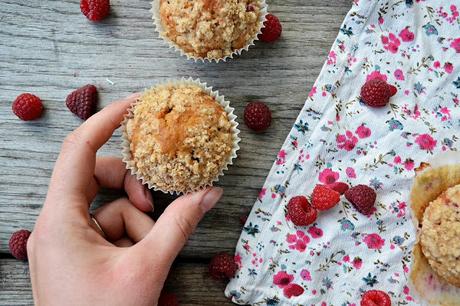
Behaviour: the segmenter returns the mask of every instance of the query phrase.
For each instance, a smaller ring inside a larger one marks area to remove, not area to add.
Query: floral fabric
[[[226,293],[235,303],[257,305],[358,305],[363,292],[373,289],[388,291],[394,305],[417,305],[407,285],[411,261],[411,250],[416,238],[408,206],[409,193],[415,167],[436,153],[459,149],[460,106],[460,35],[459,2],[444,0],[355,0],[352,8],[345,20],[319,77],[311,91],[301,112],[280,151],[241,234],[235,256],[240,268],[236,276],[227,286]],[[286,218],[286,206],[290,198],[297,195],[309,195],[317,183],[330,184],[337,181],[344,181],[351,185],[366,184],[377,190],[376,211],[369,217],[359,214],[345,198],[332,210],[320,213],[316,222],[308,227],[296,227]],[[367,79],[380,78],[397,87],[398,92],[389,105],[380,109],[370,108],[360,102],[360,87]]]

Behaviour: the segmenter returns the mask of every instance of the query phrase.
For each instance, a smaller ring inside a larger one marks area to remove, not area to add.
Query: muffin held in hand
[[[253,44],[262,27],[266,12],[265,1],[259,0],[154,0],[152,8],[157,29],[162,37],[174,45],[190,58],[199,59],[218,60],[231,57],[233,53],[239,54]]]
[[[213,184],[227,167],[236,156],[237,144],[239,140],[233,110],[223,98],[207,89],[198,82],[188,81],[183,81],[156,86],[144,92],[137,103],[133,106],[130,113],[124,123],[124,136],[125,140],[124,159],[129,169],[140,179],[150,187],[167,192],[185,193],[203,188]]]
[[[420,240],[423,253],[434,271],[449,283],[460,288],[460,191],[460,184],[450,188],[435,200],[426,208],[423,217]]]

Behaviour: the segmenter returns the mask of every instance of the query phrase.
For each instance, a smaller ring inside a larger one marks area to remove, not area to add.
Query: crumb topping
[[[424,254],[434,271],[452,285],[460,287],[460,184],[448,189],[448,190],[435,200],[426,208],[423,218],[421,234],[421,245]]]
[[[140,174],[147,180],[152,182],[159,188],[166,191],[184,192],[197,189],[210,184],[226,164],[233,147],[233,140],[232,125],[224,109],[216,100],[197,85],[182,84],[178,85],[159,85],[148,90],[143,94],[133,110],[133,117],[127,121],[127,134],[130,141],[130,149],[135,166]]]
[[[222,58],[228,56],[236,50],[243,48],[255,37],[261,26],[259,19],[261,4],[259,0],[196,0],[192,1],[186,0],[160,0],[160,16],[164,31],[164,35],[168,37],[188,54],[197,57],[216,59]]]

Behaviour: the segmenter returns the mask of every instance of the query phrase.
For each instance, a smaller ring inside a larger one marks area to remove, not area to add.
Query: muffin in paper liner
[[[217,111],[211,112],[210,115],[217,121],[210,124],[216,123],[219,126],[214,126],[214,135],[218,135],[222,136],[226,139],[231,136],[231,148],[227,154],[228,156],[225,162],[220,164],[219,168],[215,164],[209,163],[209,159],[206,161],[206,165],[200,164],[200,155],[195,159],[194,151],[198,149],[195,143],[188,144],[187,148],[192,150],[190,155],[178,150],[175,146],[179,146],[187,141],[187,138],[180,139],[181,143],[175,143],[174,139],[166,138],[161,140],[165,144],[170,145],[172,150],[176,150],[173,160],[173,164],[177,166],[179,170],[183,167],[188,167],[194,171],[204,171],[210,165],[219,171],[215,176],[210,176],[198,185],[193,183],[187,179],[187,184],[179,187],[178,181],[182,181],[179,179],[175,180],[173,175],[167,174],[167,177],[171,179],[173,183],[169,183],[160,175],[156,180],[151,177],[149,178],[139,170],[138,163],[135,162],[131,148],[132,127],[134,115],[135,109],[141,103],[142,95],[130,108],[122,123],[122,159],[126,165],[126,168],[130,170],[132,174],[136,176],[143,184],[147,184],[148,188],[166,193],[174,194],[187,193],[199,190],[207,187],[218,181],[220,176],[224,175],[223,171],[227,170],[229,165],[233,165],[233,159],[237,157],[237,151],[240,149],[238,143],[240,142],[238,126],[234,113],[234,108],[230,107],[230,103],[216,91],[215,91],[205,83],[203,83],[198,79],[195,80],[191,78],[187,79],[183,78],[180,80],[173,80],[157,84],[144,92],[144,96],[154,89],[158,90],[170,88],[165,86],[174,86],[175,89],[182,88],[191,90],[197,87],[203,91],[196,91],[206,98],[210,96],[213,102],[205,102],[211,104],[205,104],[208,110],[216,106],[211,105],[216,102],[219,109],[224,111],[226,115],[226,120],[221,121],[219,116],[223,115]],[[203,116],[209,113],[205,112],[194,112],[190,106],[184,110],[180,110],[174,114],[177,116],[170,120],[177,120],[175,118],[182,120],[199,120],[197,122],[203,122]],[[154,128],[157,132],[156,136],[167,137],[167,133],[162,134],[161,120],[156,120],[158,127]],[[157,150],[164,152],[160,142],[153,134],[151,137],[154,146],[158,146]],[[201,157],[207,159],[206,154],[213,153],[204,151]],[[181,125],[186,126],[184,122],[177,122],[177,130]],[[165,119],[168,112],[162,116],[164,124],[169,119]],[[187,160],[181,160],[182,163],[178,162],[179,155]],[[133,145],[146,145],[138,140],[138,144],[134,143]],[[177,135],[174,128],[170,135]],[[220,134],[222,124],[224,132]],[[160,154],[156,154],[162,158],[167,158]],[[223,146],[224,150],[228,149],[228,146]],[[217,172],[214,168],[211,173]],[[145,163],[146,159],[139,162]],[[186,116],[182,114],[189,112]],[[177,105],[179,108],[184,106]],[[195,129],[199,130],[198,125]],[[161,164],[158,166],[166,166]],[[185,173],[179,174],[183,176]],[[169,112],[173,111],[170,108]],[[149,147],[153,150],[154,147]],[[167,126],[162,128],[169,128]],[[187,87],[191,85],[193,87]],[[175,121],[170,121],[174,123]]]
[[[421,225],[425,210],[428,206],[450,188],[460,184],[460,153],[456,152],[451,152],[437,155],[427,163],[423,163],[416,171],[416,177],[411,192],[410,198],[412,214],[412,219],[417,230],[417,236],[416,243],[413,250],[413,258],[410,277],[408,284],[416,299],[423,305],[434,305],[449,306],[460,305],[460,288],[450,284],[438,275],[433,269],[429,263],[423,252],[420,240],[421,232]]]
[[[239,55],[244,51],[248,51],[251,46],[255,45],[255,41],[257,41],[259,34],[261,34],[264,27],[264,23],[268,10],[265,0],[256,0],[259,4],[259,14],[257,24],[258,25],[257,30],[252,38],[247,40],[247,43],[241,48],[232,50],[231,54],[222,54],[222,56],[214,57],[207,57],[197,56],[190,52],[185,51],[181,46],[168,37],[167,32],[164,27],[161,21],[160,8],[161,1],[165,0],[153,0],[151,9],[152,17],[155,26],[155,30],[159,33],[159,35],[169,46],[169,47],[174,49],[182,55],[187,57],[187,59],[196,61],[207,62],[214,62],[213,61],[217,63],[221,61],[225,62],[228,59],[233,59],[234,56]],[[227,0],[220,0],[223,1]]]

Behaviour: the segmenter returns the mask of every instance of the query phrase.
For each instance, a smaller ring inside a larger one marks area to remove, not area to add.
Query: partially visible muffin
[[[262,27],[261,14],[261,0],[196,0],[192,1],[186,0],[160,0],[159,9],[160,20],[163,30],[161,34],[165,36],[191,57],[198,58],[217,59],[221,59],[231,55],[232,53],[249,45],[256,37],[259,31]]]
[[[182,193],[199,189],[212,184],[230,160],[236,136],[233,131],[233,125],[224,108],[210,95],[197,85],[184,83],[159,85],[144,92],[132,111],[132,117],[125,123],[132,165],[138,175],[158,189],[167,192],[175,192]]]
[[[434,271],[441,277],[449,283],[460,288],[460,184],[450,188],[435,200],[429,204],[425,211],[423,216],[420,241],[423,253]]]

